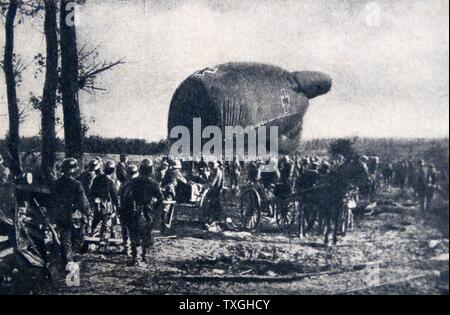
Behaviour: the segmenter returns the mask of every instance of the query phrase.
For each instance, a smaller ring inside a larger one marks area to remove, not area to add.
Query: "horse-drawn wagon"
[[[317,228],[321,233],[325,228],[325,242],[328,243],[328,237],[333,224],[333,242],[337,242],[337,234],[344,235],[353,223],[352,209],[356,206],[356,201],[358,193],[358,187],[366,185],[368,180],[368,174],[358,158],[354,157],[331,170],[329,174],[325,175],[314,185],[308,188],[296,187],[296,184],[277,184],[271,190],[256,182],[242,188],[240,211],[241,211],[241,221],[244,228],[251,231],[259,229],[262,215],[274,216],[280,231],[289,231],[298,221],[298,236],[304,236],[309,229]]]
[[[298,205],[298,196],[294,192],[291,185],[287,184],[279,184],[275,185],[274,189],[267,189],[258,183],[254,183],[242,188],[240,209],[241,213],[241,221],[244,228],[248,230],[256,230],[260,225],[261,219],[263,215],[275,218],[278,226],[281,231],[287,231],[292,227],[295,222]]]
[[[214,211],[212,211],[214,195],[208,185],[193,183],[189,184],[181,184],[176,187],[169,185],[162,187],[163,201],[163,213],[161,225],[161,231],[163,232],[171,228],[175,213],[175,212],[184,208],[188,208],[197,210],[200,221],[204,224],[211,224],[216,218]]]

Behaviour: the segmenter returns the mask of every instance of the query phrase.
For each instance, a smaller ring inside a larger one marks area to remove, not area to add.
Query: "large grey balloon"
[[[201,118],[203,127],[211,125],[220,127],[224,131],[225,126],[257,127],[262,126],[279,126],[280,151],[290,151],[295,150],[299,143],[303,122],[303,118],[309,106],[309,99],[325,94],[331,89],[332,81],[328,75],[318,72],[305,71],[301,72],[291,72],[275,66],[257,63],[227,63],[198,71],[190,76],[177,88],[171,102],[168,122],[169,134],[173,127],[181,125],[186,126],[192,131],[193,118]]]

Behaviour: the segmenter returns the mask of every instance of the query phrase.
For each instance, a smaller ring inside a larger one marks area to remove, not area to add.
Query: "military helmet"
[[[78,162],[76,159],[72,158],[66,158],[62,163],[61,167],[61,171],[65,174],[73,174],[77,171],[78,167]]]
[[[141,163],[141,167],[153,167],[153,162],[149,159],[144,159]]]
[[[133,176],[137,174],[139,170],[137,166],[133,164],[132,164],[127,167],[127,175],[129,176]]]
[[[88,163],[88,166],[89,170],[94,171],[96,171],[100,169],[101,167],[100,162],[96,159],[92,160]]]
[[[145,175],[151,175],[151,174],[153,171],[153,162],[149,159],[144,159],[141,163],[140,167],[139,172]]]
[[[364,155],[360,157],[361,161],[365,163],[369,162],[370,158],[368,156]]]
[[[211,161],[208,163],[211,168],[215,169],[219,167],[220,166],[218,161],[214,161],[216,160],[212,161]]]
[[[106,162],[105,166],[105,170],[115,170],[116,166],[116,163],[113,161],[110,161]]]
[[[182,165],[180,160],[175,160],[173,163],[172,168],[175,169],[182,169]]]

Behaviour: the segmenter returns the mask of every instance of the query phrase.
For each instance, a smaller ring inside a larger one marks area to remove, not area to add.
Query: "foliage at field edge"
[[[123,153],[133,155],[158,155],[169,151],[168,141],[163,140],[152,142],[148,142],[142,139],[109,138],[105,138],[97,136],[90,136],[85,138],[84,142],[85,152],[103,154],[121,154]],[[37,136],[33,137],[24,137],[21,141],[21,148],[23,152],[39,152],[41,147],[41,138]],[[58,137],[56,147],[56,152],[64,152],[64,141]],[[5,146],[5,140],[0,140],[0,151],[2,151]]]
[[[306,140],[302,142],[299,152],[300,154],[324,156],[329,154],[333,143],[344,142],[352,142],[352,149],[361,154],[369,155],[377,155],[383,160],[403,159],[415,156],[425,159],[438,165],[444,165],[448,164],[449,158],[449,138],[429,139],[392,139],[382,138],[378,139],[360,138],[348,138],[346,139],[318,139]],[[169,141],[163,140],[149,142],[142,139],[110,138],[105,138],[98,136],[90,136],[85,138],[85,152],[103,154],[119,154],[123,153],[131,155],[156,155],[167,154],[169,151]],[[37,136],[21,138],[22,152],[39,152],[41,147],[41,138]],[[57,139],[56,150],[60,152],[64,152],[64,141],[61,139]],[[4,138],[0,142],[0,152],[3,153],[6,144]]]

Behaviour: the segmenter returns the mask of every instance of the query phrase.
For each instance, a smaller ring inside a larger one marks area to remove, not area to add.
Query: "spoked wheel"
[[[257,192],[253,190],[250,190],[243,193],[241,199],[241,220],[244,228],[251,231],[257,229],[260,223],[261,215],[261,205],[260,198]]]
[[[292,226],[294,224],[297,210],[297,206],[295,200],[284,199],[286,200],[278,200],[276,203],[276,221],[280,230],[284,232],[288,231]]]

